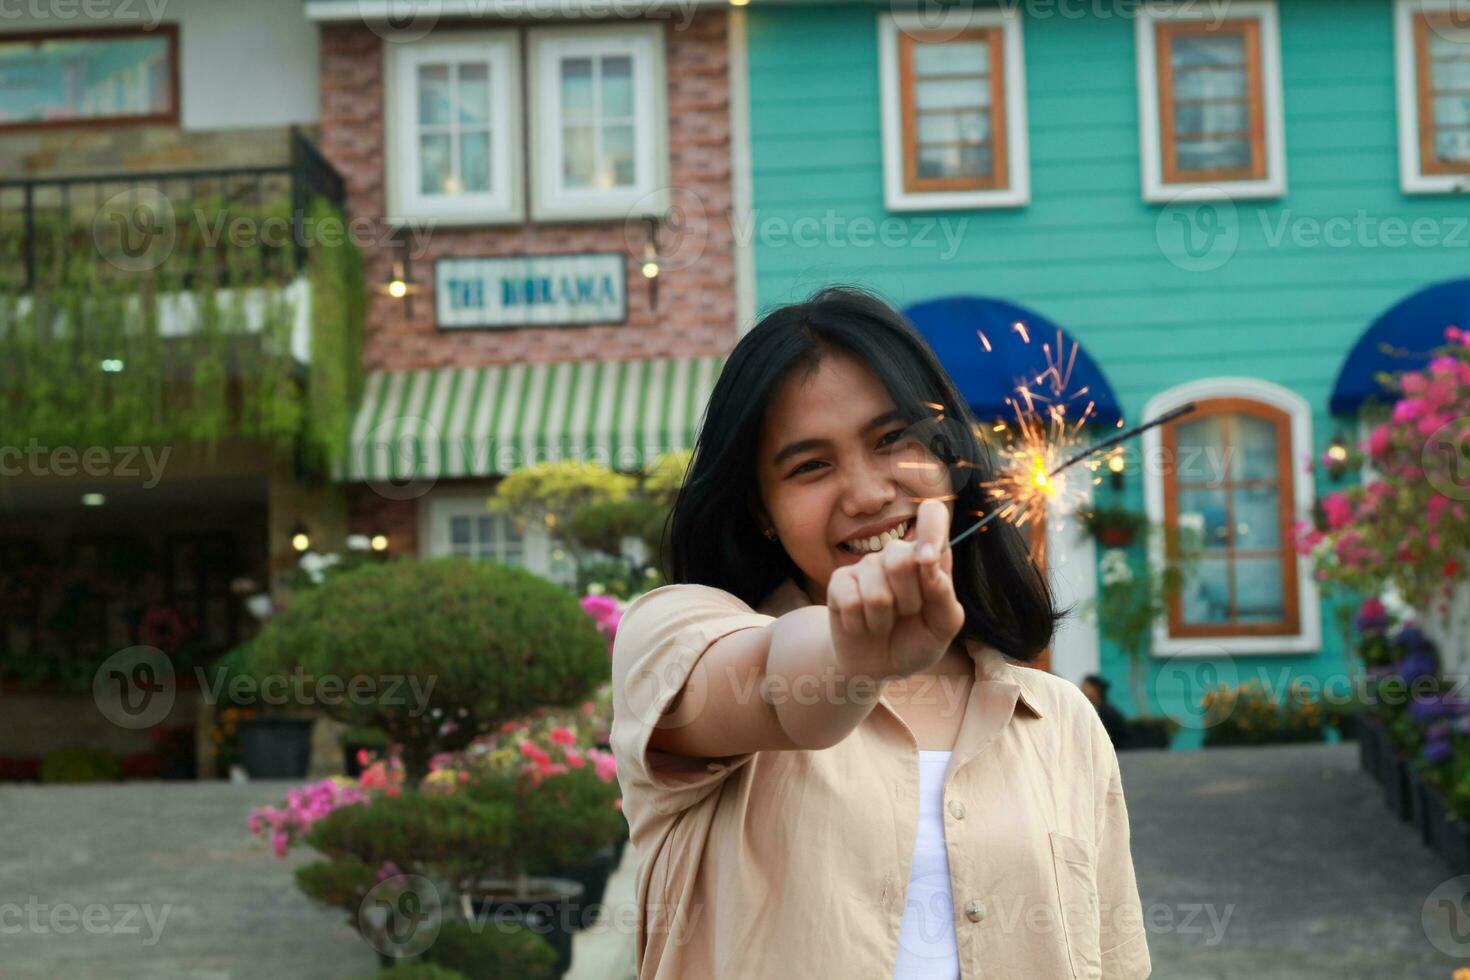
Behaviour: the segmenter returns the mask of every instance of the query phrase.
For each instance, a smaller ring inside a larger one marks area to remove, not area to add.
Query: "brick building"
[[[738,332],[737,249],[732,227],[730,16],[722,5],[640,10],[638,17],[599,18],[581,3],[501,17],[502,4],[438,4],[414,18],[390,22],[386,5],[307,2],[307,15],[320,25],[321,149],[346,181],[350,217],[397,231],[366,248],[367,278],[373,286],[364,351],[365,391],[344,467],[349,531],[387,535],[392,554],[462,553],[520,562],[555,579],[573,574],[540,527],[516,528],[484,507],[497,479],[518,466],[545,459],[591,459],[631,472],[665,449],[691,447],[703,403]]]

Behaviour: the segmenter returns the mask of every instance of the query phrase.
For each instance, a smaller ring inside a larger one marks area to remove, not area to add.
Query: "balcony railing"
[[[341,208],[345,198],[343,178],[299,130],[291,129],[289,162],[275,165],[0,180],[0,292],[31,291],[75,273],[82,262],[88,275],[107,277],[150,275],[185,290],[202,281],[221,286],[288,282],[303,267],[312,236],[310,220],[316,198]]]

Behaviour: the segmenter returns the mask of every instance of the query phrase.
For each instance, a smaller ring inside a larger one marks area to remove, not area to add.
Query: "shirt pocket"
[[[1101,977],[1099,901],[1097,891],[1095,846],[1088,840],[1053,832],[1049,834],[1063,934],[1074,980],[1094,980]]]

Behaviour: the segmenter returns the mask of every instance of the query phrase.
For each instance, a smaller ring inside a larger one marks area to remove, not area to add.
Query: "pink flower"
[[[1380,459],[1388,453],[1390,446],[1390,432],[1388,426],[1381,424],[1374,429],[1369,438],[1368,447],[1371,456],[1376,459]]]
[[[596,707],[594,702],[589,700],[583,703],[582,708],[583,715],[590,717],[595,714]]]
[[[287,855],[287,851],[289,843],[289,837],[285,831],[278,829],[272,835],[272,849],[278,857],[284,859]]]
[[[569,749],[564,754],[565,761],[568,766],[579,769],[584,768],[586,764],[584,758],[579,754]]]
[[[576,744],[576,737],[572,731],[565,727],[557,727],[552,730],[550,734],[550,740],[555,744],[566,746],[571,746]]]
[[[1424,407],[1422,400],[1416,398],[1402,399],[1395,404],[1392,416],[1393,423],[1402,423],[1415,420],[1422,414]]]
[[[550,762],[550,755],[529,739],[523,739],[519,746],[521,753],[525,756],[540,764],[544,764]]]
[[[609,782],[616,777],[616,760],[612,754],[598,750],[588,750],[588,756],[594,760],[595,773],[603,782]]]
[[[1324,498],[1322,502],[1323,509],[1330,529],[1335,530],[1342,528],[1351,522],[1353,514],[1352,505],[1344,491],[1337,491]]]

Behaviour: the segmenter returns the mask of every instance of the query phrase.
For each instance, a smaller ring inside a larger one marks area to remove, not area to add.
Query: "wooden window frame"
[[[1168,637],[1182,639],[1295,635],[1301,632],[1302,622],[1296,553],[1291,541],[1296,486],[1292,462],[1292,420],[1289,412],[1269,404],[1240,396],[1200,400],[1189,421],[1215,416],[1247,415],[1272,423],[1276,434],[1278,509],[1278,549],[1260,554],[1248,553],[1242,557],[1279,557],[1283,587],[1283,619],[1267,623],[1189,624],[1183,623],[1182,598],[1177,591],[1168,599]],[[1178,496],[1180,488],[1176,470],[1168,462],[1178,458],[1177,442],[1179,421],[1163,425],[1160,437],[1165,465],[1162,475],[1166,553],[1170,561],[1179,557]],[[1233,481],[1224,476],[1219,481],[1202,485],[1226,489],[1227,514],[1233,513],[1233,489],[1238,485],[1258,484],[1263,481]],[[1234,616],[1236,559],[1241,556],[1233,546],[1234,522],[1228,519],[1233,547],[1227,549],[1231,587],[1231,611]]]
[[[1428,35],[1434,22],[1448,22],[1453,15],[1449,10],[1419,9],[1412,14],[1415,90],[1418,144],[1418,169],[1420,174],[1427,176],[1470,175],[1470,160],[1457,163],[1439,161],[1435,151],[1435,141],[1437,130],[1433,107],[1433,85],[1430,65]],[[1467,56],[1470,56],[1470,45],[1467,45]]]
[[[169,23],[146,27],[132,26],[8,34],[0,34],[0,43],[30,43],[54,40],[83,40],[92,39],[115,40],[136,36],[162,36],[168,40],[168,76],[170,88],[170,108],[167,112],[132,115],[100,116],[0,124],[0,133],[75,128],[99,128],[155,125],[178,126],[180,118],[179,30],[176,24]]]
[[[1261,71],[1260,19],[1254,17],[1234,17],[1220,22],[1199,20],[1159,20],[1154,25],[1158,79],[1160,151],[1164,182],[1168,184],[1185,184],[1198,182],[1253,181],[1266,179],[1268,170],[1265,125],[1265,100]],[[1176,103],[1174,95],[1174,75],[1171,56],[1171,44],[1176,36],[1235,32],[1234,27],[1240,28],[1245,40],[1246,101],[1249,108],[1248,134],[1251,144],[1251,161],[1248,166],[1199,171],[1179,171],[1176,161],[1177,137],[1174,127]]]
[[[1004,190],[1009,188],[1005,78],[1004,26],[996,25],[970,28],[959,32],[903,32],[898,36],[899,81],[904,166],[903,185],[905,193],[914,194],[942,191]],[[987,81],[990,91],[990,137],[991,177],[922,178],[918,174],[919,148],[913,54],[914,44],[942,44],[981,41],[987,46],[989,68]]]

